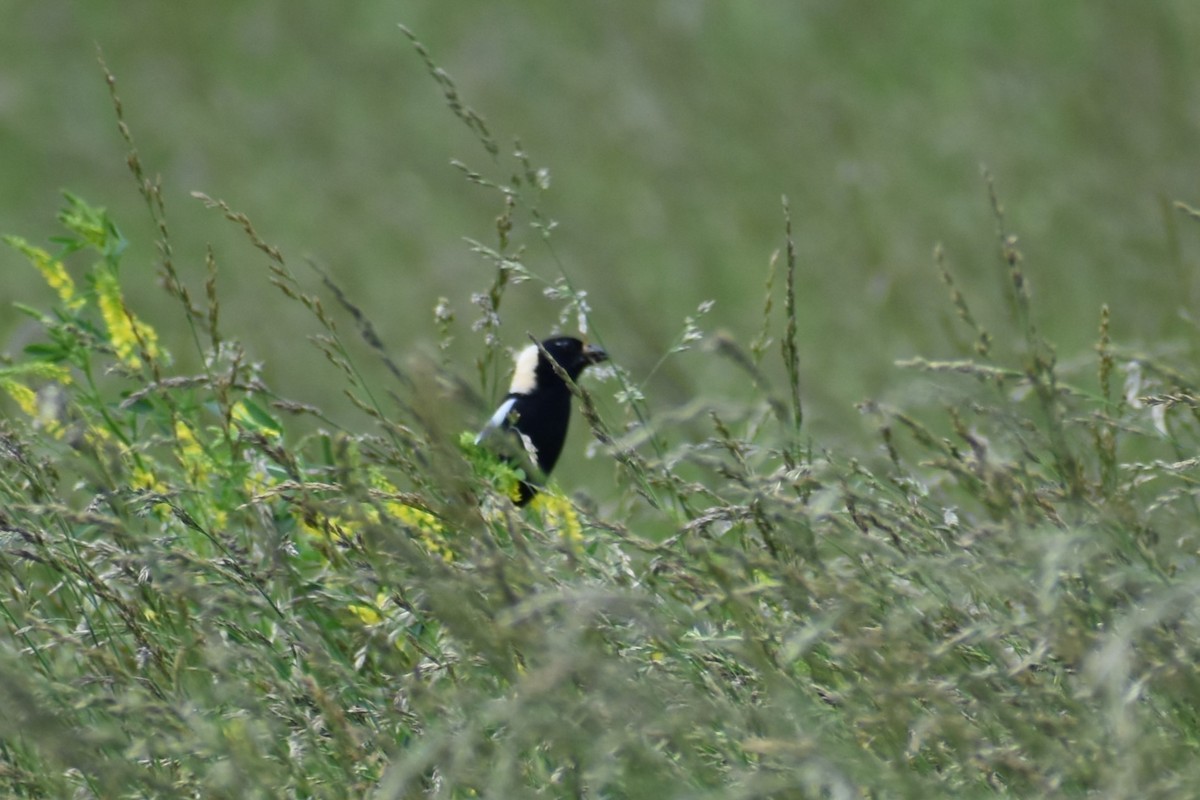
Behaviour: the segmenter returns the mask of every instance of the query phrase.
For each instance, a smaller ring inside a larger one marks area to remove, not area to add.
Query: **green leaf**
[[[13,302],[13,307],[20,312],[40,322],[49,322],[48,318],[44,313],[33,307],[19,302]]]
[[[56,362],[64,360],[70,355],[67,349],[58,344],[44,343],[32,343],[23,348],[23,353],[40,361],[45,361]]]
[[[280,421],[259,405],[248,399],[244,398],[239,402],[246,412],[246,417],[242,420],[250,422],[253,426],[275,435],[280,435],[283,429]]]

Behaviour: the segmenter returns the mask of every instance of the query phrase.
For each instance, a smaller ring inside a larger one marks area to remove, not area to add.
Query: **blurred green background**
[[[1089,352],[1102,302],[1112,304],[1114,336],[1124,342],[1194,341],[1197,231],[1170,206],[1177,199],[1200,204],[1200,6],[1192,0],[812,1],[637,0],[622,3],[267,0],[254,2],[8,0],[0,42],[0,228],[40,242],[52,234],[63,187],[107,208],[133,242],[123,272],[132,307],[156,325],[185,365],[190,355],[178,307],[158,288],[153,230],[130,175],[96,56],[98,45],[115,75],[146,169],[162,176],[178,269],[201,298],[206,242],[216,251],[225,332],[245,340],[275,386],[294,398],[344,409],[340,377],[303,343],[315,324],[269,285],[264,259],[233,226],[189,196],[199,189],[246,213],[301,276],[309,254],[326,266],[374,321],[396,356],[433,347],[433,306],[445,295],[458,315],[450,357],[467,365],[482,348],[470,296],[491,282],[490,266],[468,250],[464,236],[494,245],[498,197],[465,180],[452,158],[500,180],[514,167],[507,155],[497,166],[451,113],[397,23],[411,27],[507,150],[515,137],[553,180],[540,209],[558,222],[551,252],[529,235],[528,267],[552,279],[561,264],[592,300],[594,329],[636,378],[649,372],[702,300],[717,300],[703,324],[748,342],[760,328],[768,258],[784,243],[780,195],[791,199],[799,261],[800,350],[809,428],[824,439],[862,434],[853,402],[908,391],[914,382],[892,365],[897,357],[959,355],[962,340],[930,256],[937,241],[979,314],[1001,339],[1007,329],[997,239],[979,166],[988,165],[1026,256],[1039,322],[1066,360]],[[697,352],[672,359],[646,388],[653,408],[699,393],[737,397],[749,391],[736,373]],[[510,290],[503,309],[505,340],[514,345],[553,326],[559,307],[529,283]],[[51,293],[18,253],[0,250],[0,297],[45,305]],[[9,309],[0,320],[0,349],[11,354],[25,340],[19,316]]]

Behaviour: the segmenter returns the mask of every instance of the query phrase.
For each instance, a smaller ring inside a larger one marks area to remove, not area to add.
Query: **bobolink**
[[[572,381],[576,381],[587,366],[608,360],[605,351],[573,337],[555,337],[526,347],[518,354],[509,393],[475,440],[478,445],[494,431],[506,431],[514,434],[506,452],[502,451],[501,456],[510,461],[521,452],[526,453],[538,473],[520,482],[516,504],[522,506],[529,502],[537,492],[535,483],[549,475],[560,456],[567,433],[571,409],[571,391],[549,359],[553,360]]]

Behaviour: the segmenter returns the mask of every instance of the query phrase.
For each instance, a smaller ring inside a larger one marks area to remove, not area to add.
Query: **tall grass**
[[[537,210],[538,172],[518,144],[511,158],[423,48],[419,50],[453,110],[482,140],[487,168],[462,170],[501,204],[493,242],[470,245],[492,268],[490,284],[477,295],[479,359],[474,366],[393,357],[362,310],[318,269],[331,311],[246,217],[221,200],[202,199],[243,231],[282,294],[312,314],[315,351],[296,344],[295,357],[330,361],[369,423],[360,430],[272,392],[243,346],[222,336],[214,256],[201,301],[175,269],[162,194],[145,173],[113,93],[131,168],[156,223],[164,283],[204,367],[184,375],[120,291],[124,236],[103,209],[68,195],[55,251],[9,236],[58,293],[52,309],[21,308],[39,325],[40,339],[0,372],[10,412],[0,427],[0,702],[0,788],[17,797],[740,797],[1189,796],[1198,783],[1197,568],[1197,380],[1190,369],[1120,347],[1102,309],[1095,353],[1063,360],[1033,325],[1024,258],[991,186],[999,257],[1009,296],[969,300],[956,286],[946,253],[935,258],[969,341],[960,360],[911,359],[895,380],[927,380],[936,403],[910,409],[863,403],[881,438],[877,452],[836,453],[805,437],[801,401],[805,377],[793,298],[803,278],[785,212],[783,300],[768,277],[765,328],[751,345],[701,332],[702,308],[664,357],[707,340],[710,357],[730,359],[752,379],[749,402],[702,396],[684,409],[661,408],[619,365],[610,384],[584,381],[578,402],[620,489],[611,502],[551,489],[538,507],[520,512],[504,499],[504,469],[459,440],[503,382],[507,353],[496,324],[512,281],[542,281],[566,328],[594,330],[584,290],[562,266],[548,278],[524,262],[527,241],[552,242],[553,225]],[[1008,305],[1010,326],[986,331],[971,308],[978,302]],[[789,385],[778,394],[761,367],[778,356]],[[707,435],[684,439],[675,419],[705,420]],[[444,338],[457,324],[444,308],[435,323]]]

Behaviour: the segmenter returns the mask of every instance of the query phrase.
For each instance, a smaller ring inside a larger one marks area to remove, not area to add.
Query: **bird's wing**
[[[498,408],[476,437],[475,444],[480,444],[492,431],[503,428],[517,400],[517,397],[508,397]]]

